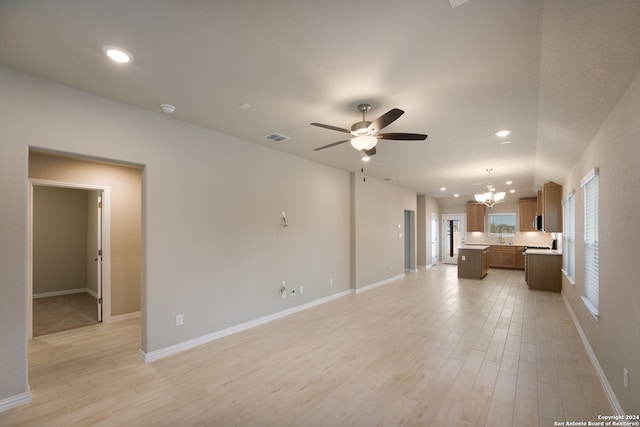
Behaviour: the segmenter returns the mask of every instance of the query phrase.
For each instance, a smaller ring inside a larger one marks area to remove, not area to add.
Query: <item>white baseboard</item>
[[[8,398],[0,400],[0,413],[15,407],[30,403],[32,400],[32,395],[30,391],[18,395],[12,396]]]
[[[209,334],[164,348],[146,353],[142,350],[139,350],[139,356],[146,364],[181,352],[210,342],[251,328],[265,324],[272,321],[328,302],[349,295],[354,292],[350,289],[304,304],[266,316],[234,326]]]
[[[582,328],[564,292],[562,292],[562,297],[577,330],[593,365],[596,371],[609,401],[616,415],[623,416],[625,415],[624,411],[617,398],[595,354],[592,349]]]
[[[381,286],[383,286],[391,283],[397,281],[406,277],[406,273],[402,273],[402,274],[386,279],[382,281],[371,284],[364,287],[358,288],[355,291],[356,295],[357,294],[371,290]]]
[[[57,296],[74,294],[81,293],[88,293],[97,299],[97,294],[93,291],[88,288],[79,288],[77,289],[70,289],[66,290],[49,292],[33,294],[33,299],[43,298]]]
[[[134,319],[139,319],[141,316],[141,311],[137,311],[137,312],[128,313],[120,315],[112,316],[111,315],[110,321],[111,323],[115,323],[129,320]]]

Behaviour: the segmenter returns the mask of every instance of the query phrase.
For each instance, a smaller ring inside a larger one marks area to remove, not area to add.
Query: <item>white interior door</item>
[[[458,252],[459,246],[464,245],[466,240],[466,214],[444,214],[443,219],[442,234],[443,238],[442,240],[443,254],[442,258],[444,263],[453,264],[457,264]]]
[[[438,217],[436,213],[433,213],[431,219],[431,231],[430,229],[431,237],[431,264],[435,266],[438,262],[439,256],[439,246],[438,242],[439,238],[438,228]]]
[[[97,273],[97,318],[98,322],[102,322],[102,304],[103,300],[102,293],[102,227],[102,195],[97,196],[97,246],[96,251]]]

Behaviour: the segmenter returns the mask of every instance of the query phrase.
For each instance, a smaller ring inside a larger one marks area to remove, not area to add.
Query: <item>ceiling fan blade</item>
[[[385,134],[379,134],[375,137],[379,139],[392,140],[425,140],[429,136],[425,134],[405,133],[389,133]]]
[[[351,133],[350,130],[347,129],[334,126],[320,123],[317,123],[313,122],[315,123],[310,123],[310,125],[337,131],[347,133]]]
[[[317,151],[321,150],[335,146],[342,144],[351,140],[350,139],[339,141],[316,148],[312,151]]]
[[[367,156],[371,156],[375,155],[377,151],[375,146],[368,150],[362,150]]]
[[[405,112],[397,108],[393,108],[386,113],[377,118],[376,120],[371,123],[368,128],[370,131],[377,132],[392,123],[400,117]]]

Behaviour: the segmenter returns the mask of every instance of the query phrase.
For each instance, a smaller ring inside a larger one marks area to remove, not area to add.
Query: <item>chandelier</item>
[[[493,185],[491,185],[491,180],[490,176],[492,169],[486,169],[489,175],[489,184],[486,186],[488,191],[484,193],[474,195],[476,202],[485,204],[487,207],[492,208],[494,205],[503,201],[505,196],[505,192],[500,192],[496,193]]]

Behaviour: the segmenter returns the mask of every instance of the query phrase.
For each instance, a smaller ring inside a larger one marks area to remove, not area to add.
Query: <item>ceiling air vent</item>
[[[290,138],[284,135],[277,133],[276,134],[275,132],[264,136],[268,139],[279,143],[280,143],[284,141],[291,139]]]

